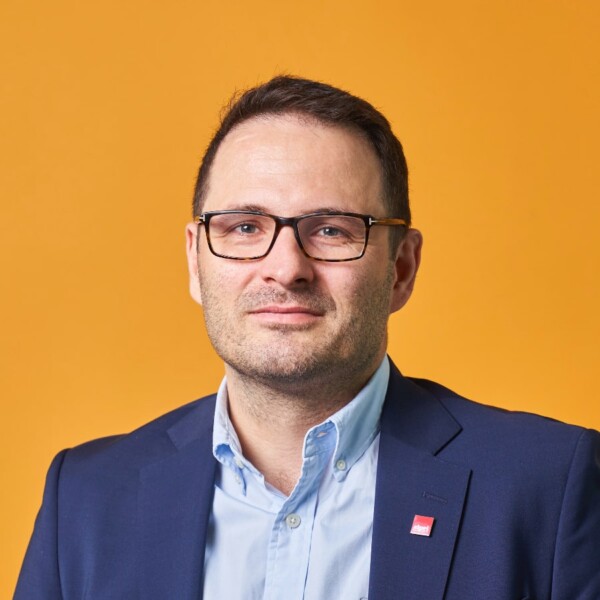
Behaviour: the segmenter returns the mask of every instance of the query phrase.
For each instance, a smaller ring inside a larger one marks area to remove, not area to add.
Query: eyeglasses
[[[205,227],[209,247],[212,253],[218,257],[237,260],[251,260],[265,257],[271,250],[282,227],[289,226],[293,228],[296,240],[300,248],[307,257],[318,261],[339,262],[357,260],[364,255],[368,242],[370,227],[375,226],[399,226],[408,227],[406,221],[398,218],[377,219],[371,216],[353,213],[335,213],[319,212],[289,218],[281,217],[257,211],[226,210],[222,211],[205,212],[193,220],[198,224]]]

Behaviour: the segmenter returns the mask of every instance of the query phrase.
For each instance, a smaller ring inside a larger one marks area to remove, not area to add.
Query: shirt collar
[[[386,356],[372,377],[351,402],[335,413],[328,420],[335,426],[337,433],[337,443],[334,451],[332,463],[334,477],[339,481],[343,480],[350,469],[369,447],[379,432],[380,417],[388,385],[390,371],[389,360]]]
[[[386,356],[369,381],[352,400],[322,423],[311,428],[304,438],[303,456],[307,457],[307,449],[325,433],[335,429],[336,441],[331,464],[334,477],[341,482],[352,467],[368,448],[379,432],[379,424],[381,412],[387,389],[390,371],[389,360]],[[240,442],[228,415],[227,402],[227,382],[225,377],[219,388],[217,395],[213,434],[213,454],[220,463],[231,468],[238,473],[245,467],[258,476],[263,477],[252,464],[243,457]]]

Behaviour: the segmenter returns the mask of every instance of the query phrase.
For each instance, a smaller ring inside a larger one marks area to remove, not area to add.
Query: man
[[[409,299],[419,264],[422,235],[410,226],[406,165],[401,147],[384,117],[366,102],[325,84],[280,76],[244,94],[232,104],[204,157],[194,197],[194,222],[186,228],[191,296],[203,306],[209,338],[225,365],[226,377],[217,395],[189,404],[130,434],[99,440],[59,454],[51,467],[42,506],[16,591],[16,599],[246,599],[492,600],[511,599],[598,600],[600,596],[600,434],[531,415],[511,413],[475,404],[432,382],[404,378],[386,356],[387,318]]]

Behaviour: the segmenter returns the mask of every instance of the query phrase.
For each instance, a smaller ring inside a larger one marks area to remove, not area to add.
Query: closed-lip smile
[[[308,314],[316,316],[322,316],[323,313],[309,308],[295,305],[270,305],[258,308],[257,308],[250,311],[251,314],[272,313],[277,314]]]
[[[324,312],[298,305],[269,305],[256,308],[249,311],[249,315],[259,322],[263,322],[265,325],[290,326],[305,326],[314,323],[324,315]]]

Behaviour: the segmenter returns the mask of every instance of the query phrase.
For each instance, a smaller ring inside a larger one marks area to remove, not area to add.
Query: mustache
[[[322,313],[335,310],[335,303],[329,296],[313,290],[309,291],[292,291],[278,290],[267,288],[262,288],[257,290],[247,291],[239,297],[239,304],[242,310],[246,312],[250,312],[275,304],[280,305],[301,306],[315,313]]]

